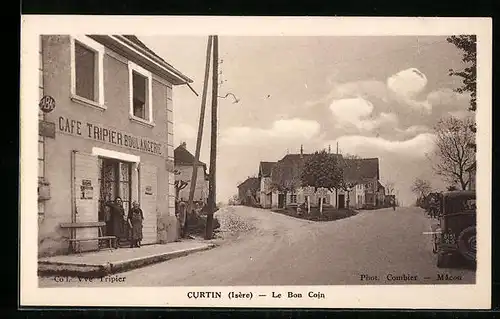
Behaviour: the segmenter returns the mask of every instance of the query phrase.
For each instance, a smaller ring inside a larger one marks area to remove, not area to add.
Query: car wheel
[[[464,229],[459,235],[457,240],[460,253],[464,256],[466,260],[473,262],[477,261],[476,260],[476,226],[471,226]]]

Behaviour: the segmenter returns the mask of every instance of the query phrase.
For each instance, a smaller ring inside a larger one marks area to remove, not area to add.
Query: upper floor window
[[[130,108],[130,115],[131,119],[139,121],[139,122],[152,125],[153,121],[152,94],[152,74],[148,71],[132,62],[129,62],[129,76]]]
[[[71,88],[72,98],[84,103],[100,107],[104,107],[103,68],[104,46],[86,36],[76,36],[71,38]]]

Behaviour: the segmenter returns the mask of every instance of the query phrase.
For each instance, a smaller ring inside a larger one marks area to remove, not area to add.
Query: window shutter
[[[140,163],[140,205],[144,215],[143,228],[143,244],[151,244],[157,242],[157,213],[156,215],[158,190],[157,184],[157,167],[146,163]]]
[[[75,220],[77,223],[84,222],[98,222],[98,202],[99,198],[98,179],[99,174],[98,163],[98,157],[83,153],[75,152],[74,155],[74,186]],[[77,228],[75,231],[75,238],[90,238],[98,236],[98,228]],[[98,241],[93,241],[91,242],[82,242],[81,245],[82,250],[92,250],[98,248]]]

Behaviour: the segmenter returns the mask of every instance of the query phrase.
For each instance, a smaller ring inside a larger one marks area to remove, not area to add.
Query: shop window
[[[130,104],[130,115],[132,120],[147,124],[153,124],[152,95],[152,76],[150,72],[129,61]]]
[[[103,59],[104,47],[95,41],[88,37],[74,37],[71,42],[72,60],[72,98],[90,105],[104,108],[103,75]]]

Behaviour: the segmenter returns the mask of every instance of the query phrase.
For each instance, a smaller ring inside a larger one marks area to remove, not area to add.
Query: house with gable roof
[[[258,196],[260,189],[260,181],[258,177],[250,177],[238,185],[238,197],[239,201],[242,205],[255,207],[260,206],[259,202],[260,200],[260,196]]]
[[[329,191],[325,189],[319,189],[315,191],[309,187],[302,187],[300,177],[304,165],[313,154],[305,154],[302,147],[299,154],[287,154],[280,160],[276,162],[260,162],[259,169],[261,204],[262,208],[283,208],[309,202],[312,207],[319,207],[322,201],[324,207],[344,208],[348,206],[357,209],[383,206],[384,201],[385,189],[380,183],[379,166],[379,158],[345,159],[348,164],[344,169],[344,178],[352,188]],[[337,156],[339,160],[343,158],[341,154],[331,154]],[[280,185],[286,190],[280,190],[276,185]]]
[[[193,170],[193,165],[195,161],[195,157],[187,150],[187,144],[183,141],[174,151],[174,156],[175,180],[187,182],[187,186],[179,191],[179,198],[185,201],[189,200],[190,186]],[[208,196],[208,182],[207,165],[199,160],[197,167],[198,170],[197,175],[195,191],[193,200],[196,202],[200,202],[206,204]]]
[[[273,200],[272,194],[271,181],[271,175],[272,169],[276,162],[266,162],[264,161],[259,163],[259,170],[258,177],[260,185],[258,195],[260,198],[260,206],[263,208],[271,208]]]

